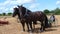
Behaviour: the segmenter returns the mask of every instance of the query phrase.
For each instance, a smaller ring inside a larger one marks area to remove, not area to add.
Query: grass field
[[[6,25],[1,25],[0,28],[0,34],[31,34],[29,33],[26,31],[27,32],[22,32],[22,27],[21,23],[19,23],[17,22],[17,18],[16,18],[9,16],[0,16],[0,19],[3,20],[4,20],[5,17],[7,17],[5,20],[9,21],[9,24],[8,25],[4,24]],[[31,33],[34,34],[60,34],[60,15],[55,15],[58,22],[57,25],[57,27],[47,28],[45,32],[40,33],[39,31],[37,33],[37,29],[38,31],[40,27],[40,25],[38,23],[35,28],[36,28],[34,32]],[[26,30],[28,29],[26,28],[25,26]]]

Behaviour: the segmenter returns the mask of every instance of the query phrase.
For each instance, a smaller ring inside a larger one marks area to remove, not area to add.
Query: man
[[[55,22],[55,17],[53,13],[52,16],[50,18],[51,21],[54,22]]]
[[[52,26],[52,23],[55,22],[55,17],[53,13],[49,20],[50,25]],[[54,24],[55,24],[55,23]]]

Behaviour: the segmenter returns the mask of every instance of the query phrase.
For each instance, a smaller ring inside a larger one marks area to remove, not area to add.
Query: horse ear
[[[16,6],[21,7],[19,5]]]

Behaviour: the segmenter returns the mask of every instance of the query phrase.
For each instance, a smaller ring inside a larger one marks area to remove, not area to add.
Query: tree
[[[0,14],[1,17],[3,15],[1,14]]]
[[[45,9],[44,12],[46,14],[50,13],[51,12],[47,9]]]
[[[57,7],[54,11],[55,14],[60,14],[60,9],[58,8]]]
[[[54,13],[56,11],[52,10],[51,9],[50,13]]]
[[[3,16],[7,15],[5,14],[7,13],[2,13]]]
[[[8,15],[12,15],[11,11],[9,14],[8,12]]]

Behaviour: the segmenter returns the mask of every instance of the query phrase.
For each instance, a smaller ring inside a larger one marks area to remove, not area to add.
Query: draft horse
[[[19,19],[21,20],[21,23],[23,27],[23,31],[25,31],[24,26],[25,28],[25,22],[27,25],[29,31],[29,24],[32,31],[32,23],[33,21],[33,24],[37,24],[36,20],[37,21],[40,21],[41,22],[41,26],[40,30],[43,31],[45,30],[45,28],[49,27],[48,20],[47,16],[42,12],[40,11],[32,12],[26,8],[21,5],[20,7],[18,4],[18,8],[14,8],[13,17],[17,14]]]

